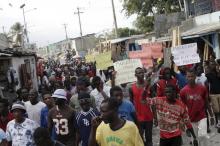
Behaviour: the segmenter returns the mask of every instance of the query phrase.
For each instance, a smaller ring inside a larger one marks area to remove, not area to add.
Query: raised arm
[[[99,140],[100,135],[96,136],[97,134],[97,129],[101,122],[101,118],[99,117],[94,117],[96,118],[92,119],[92,125],[90,134],[88,144],[90,146],[99,146],[96,140],[97,137],[98,137]]]

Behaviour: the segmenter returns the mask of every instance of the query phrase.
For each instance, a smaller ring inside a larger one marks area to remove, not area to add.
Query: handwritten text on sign
[[[135,74],[135,69],[138,67],[143,67],[143,66],[140,59],[128,59],[120,61],[114,63],[114,68],[117,73],[116,76],[116,81],[115,79],[116,85],[119,85],[125,83],[132,82],[136,81]]]
[[[197,52],[197,43],[192,43],[190,44],[182,45],[172,48],[172,54],[174,57],[174,61],[177,66],[179,66],[191,64],[198,63],[200,62],[200,58]]]

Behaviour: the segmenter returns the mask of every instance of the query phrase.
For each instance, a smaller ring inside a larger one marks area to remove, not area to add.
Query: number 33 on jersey
[[[61,108],[59,111],[59,109],[55,107],[50,110],[48,116],[48,127],[50,130],[50,132],[52,128],[56,128],[55,129],[57,136],[56,140],[57,140],[66,145],[70,145],[68,144],[74,142],[76,130],[75,131],[76,127],[74,124],[75,122],[75,112],[69,106],[65,106],[65,108],[61,110]]]
[[[59,135],[60,134],[61,135],[65,135],[69,134],[68,124],[68,120],[66,119],[52,119],[55,126],[56,134]]]

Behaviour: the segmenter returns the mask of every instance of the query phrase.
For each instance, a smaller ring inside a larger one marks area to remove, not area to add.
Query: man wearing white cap
[[[48,117],[48,127],[51,134],[53,126],[55,127],[57,136],[56,140],[57,140],[66,145],[67,146],[75,146],[75,133],[76,133],[75,129],[76,129],[74,124],[75,122],[75,114],[74,110],[67,105],[67,100],[66,96],[67,94],[65,90],[63,89],[57,89],[52,96],[54,98],[56,106],[52,108],[49,112]]]
[[[8,142],[13,146],[32,146],[34,145],[33,134],[36,128],[40,126],[35,122],[27,118],[25,118],[25,113],[26,111],[25,107],[23,103],[19,101],[19,102],[14,103],[11,110],[12,110],[14,118],[15,119],[11,121],[7,124],[6,133],[6,137]]]

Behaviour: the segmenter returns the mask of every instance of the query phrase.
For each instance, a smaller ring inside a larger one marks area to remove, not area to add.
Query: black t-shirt
[[[217,76],[217,73],[209,73],[207,74],[206,75],[206,76],[210,84],[210,94],[220,94],[220,77]]]

